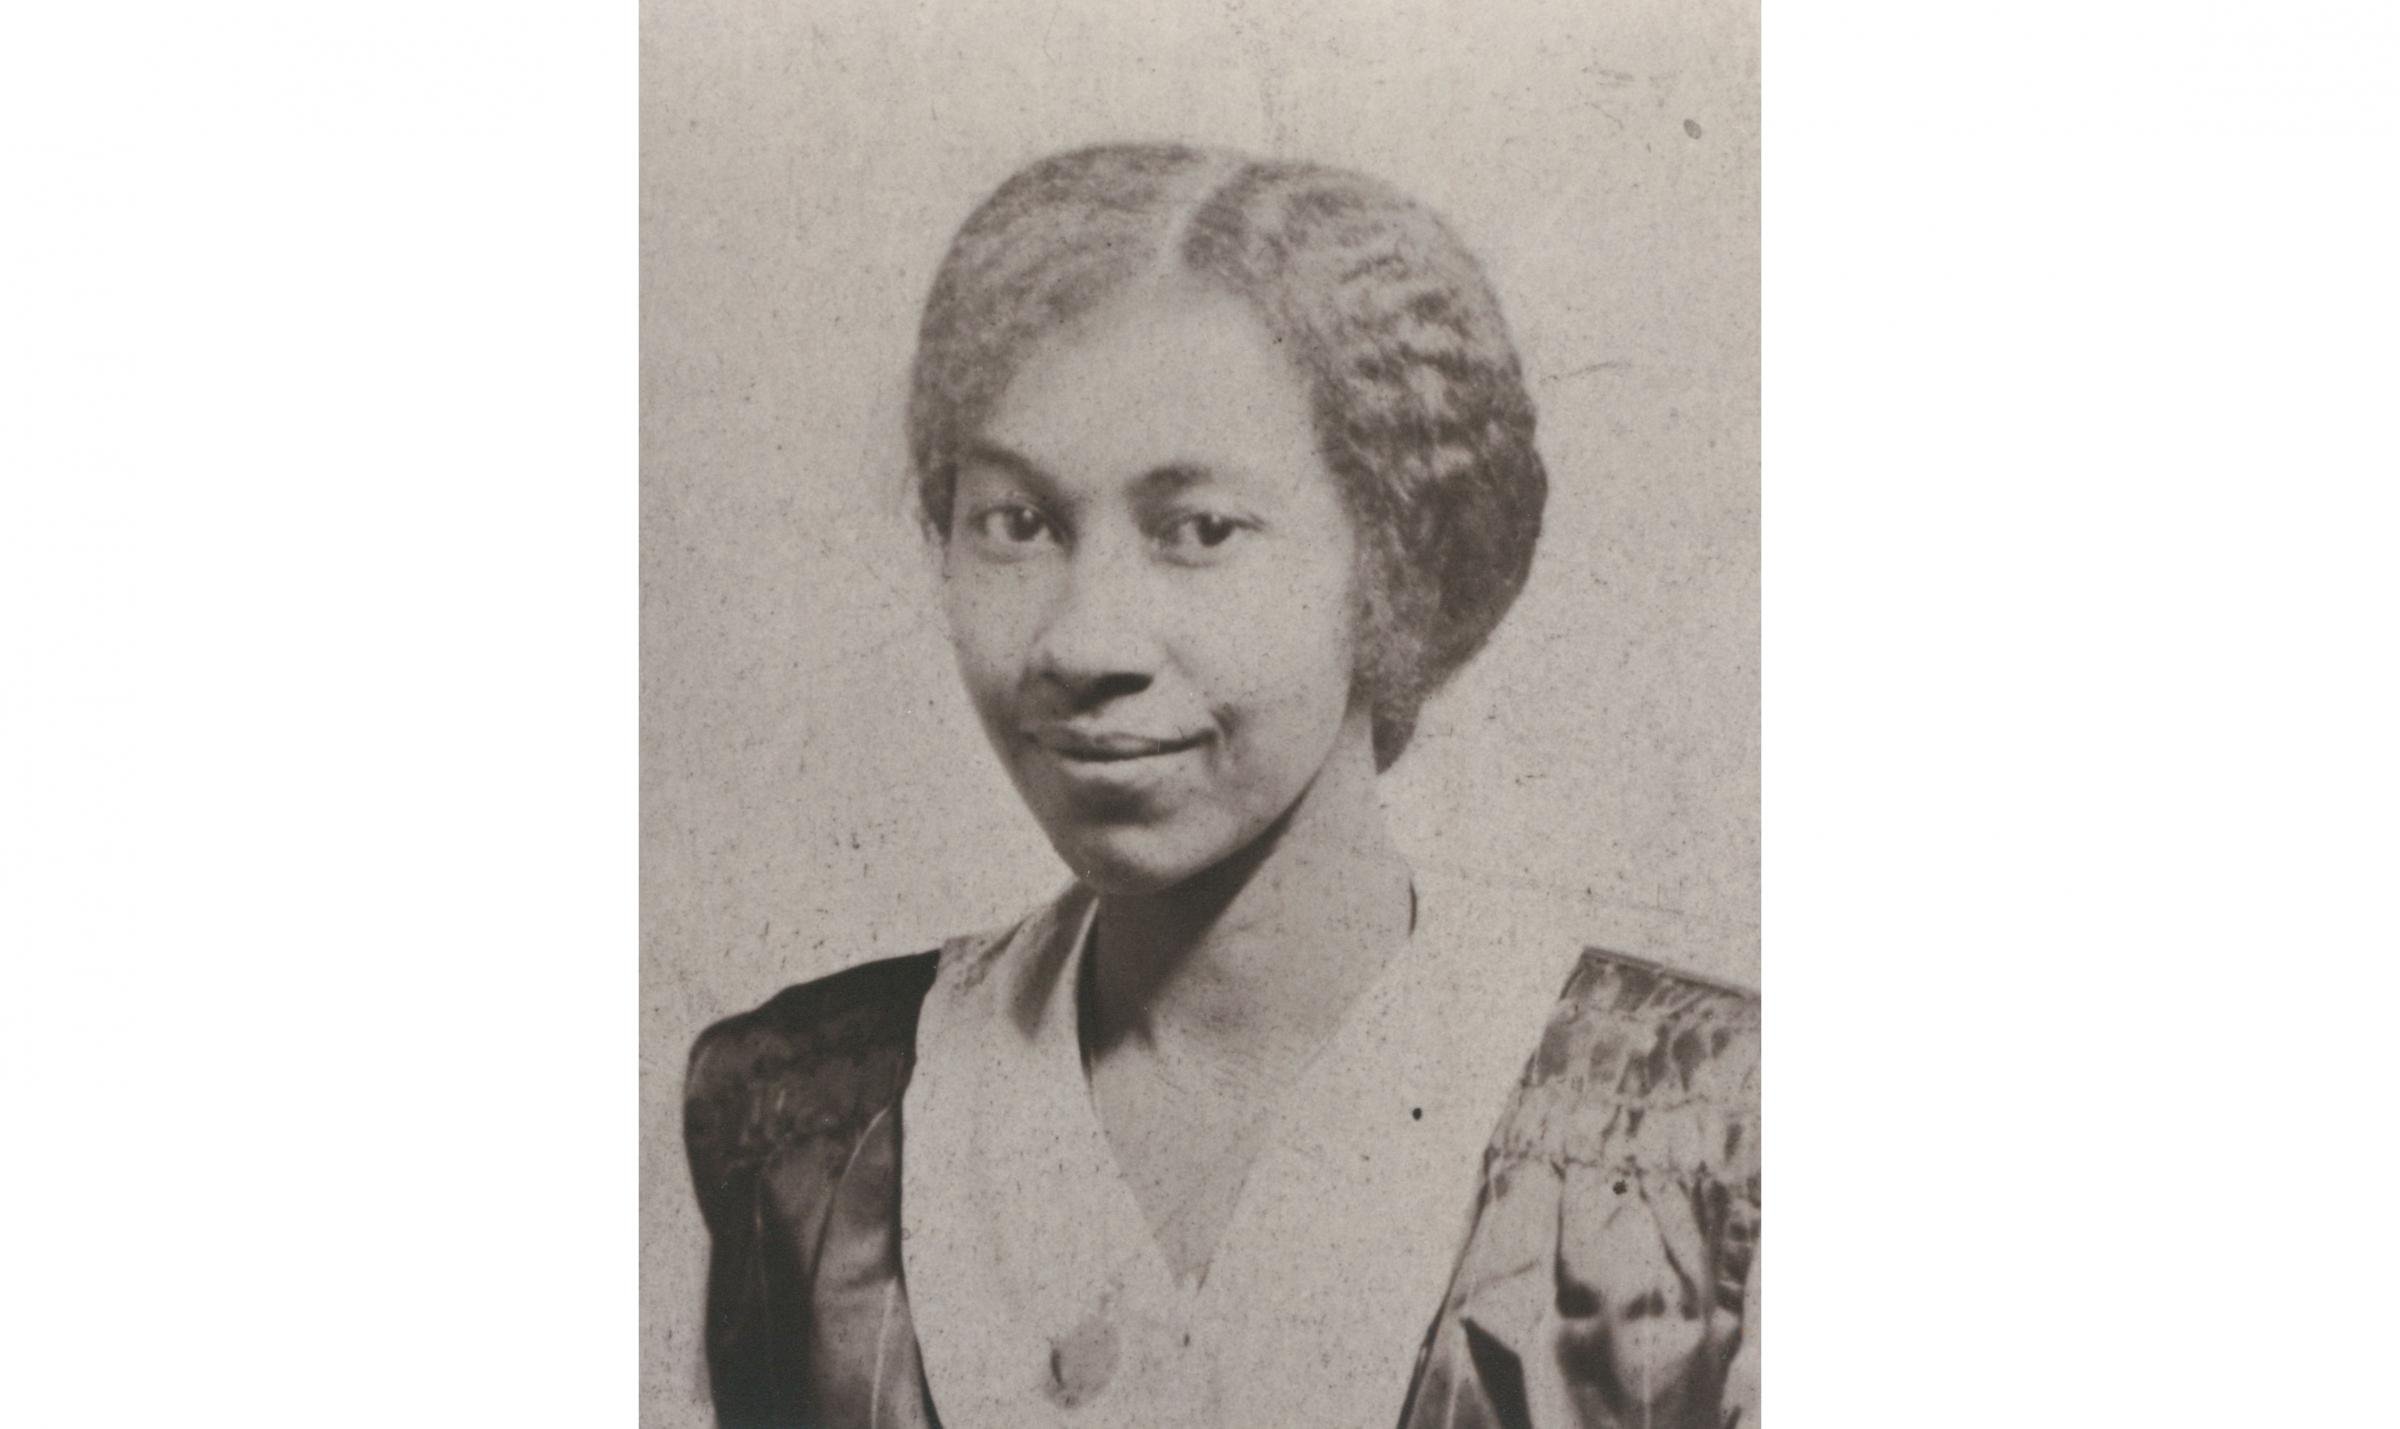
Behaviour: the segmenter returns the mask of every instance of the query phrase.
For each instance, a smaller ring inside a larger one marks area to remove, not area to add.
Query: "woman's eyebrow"
[[[1136,499],[1146,505],[1158,507],[1194,490],[1214,490],[1225,498],[1251,504],[1278,506],[1290,497],[1283,485],[1246,466],[1197,460],[1176,460],[1153,467],[1137,480],[1135,487]]]
[[[1176,461],[1153,467],[1139,478],[1137,488],[1142,496],[1152,499],[1170,498],[1194,487],[1212,485],[1220,478],[1216,470],[1202,463],[1183,461]]]
[[[979,438],[968,445],[959,463],[961,473],[970,468],[980,466],[997,469],[1014,480],[1045,496],[1055,495],[1056,483],[1037,463],[1007,447]]]
[[[1214,464],[1199,460],[1176,460],[1159,464],[1142,473],[1132,485],[1133,497],[1147,506],[1162,503],[1195,488],[1214,486],[1246,487],[1250,484]],[[1066,500],[1061,484],[1036,461],[1004,445],[985,439],[977,439],[967,446],[957,467],[961,474],[978,466],[993,470],[1045,500]]]

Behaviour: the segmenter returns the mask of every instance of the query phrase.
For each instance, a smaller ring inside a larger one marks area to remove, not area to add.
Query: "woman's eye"
[[[1243,523],[1233,518],[1213,513],[1197,512],[1176,517],[1166,527],[1161,541],[1169,547],[1183,549],[1212,549],[1223,546],[1235,533],[1243,528]]]
[[[1028,545],[1040,540],[1052,530],[1048,518],[1039,511],[1027,505],[1012,503],[983,509],[974,516],[973,523],[976,534],[986,540],[1003,545]]]

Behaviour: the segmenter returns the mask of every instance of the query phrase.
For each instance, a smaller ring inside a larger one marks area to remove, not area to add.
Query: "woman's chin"
[[[1159,894],[1184,883],[1221,863],[1233,851],[1208,843],[1199,846],[1149,830],[1132,830],[1052,840],[1054,849],[1083,885],[1106,897],[1134,897]]]
[[[1139,897],[1162,893],[1187,881],[1202,869],[1175,863],[1117,856],[1114,851],[1100,853],[1079,849],[1072,853],[1062,853],[1079,882],[1096,893],[1108,897]]]

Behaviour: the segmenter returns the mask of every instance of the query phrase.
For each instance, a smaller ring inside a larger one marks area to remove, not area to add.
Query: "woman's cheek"
[[[1020,593],[1011,590],[1006,583],[985,580],[954,583],[946,600],[950,635],[962,674],[978,704],[1005,699],[1019,682],[1030,641],[1030,606]]]

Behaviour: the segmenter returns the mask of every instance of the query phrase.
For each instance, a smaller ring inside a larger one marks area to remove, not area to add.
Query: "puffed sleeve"
[[[1540,1429],[1756,1429],[1756,1265],[1761,1201],[1758,1138],[1759,1017],[1755,996],[1597,952],[1586,956],[1556,1011],[1488,1155],[1483,1195],[1452,1295],[1430,1341],[1419,1401],[1445,1412],[1409,1421],[1420,1429],[1483,1424]]]
[[[773,1423],[779,1356],[799,1347],[797,1336],[777,1337],[765,1256],[768,1212],[761,1195],[760,1174],[767,1149],[755,1132],[755,1082],[761,1062],[773,1056],[776,1039],[755,1012],[713,1026],[696,1042],[686,1077],[685,1139],[698,1202],[711,1239],[704,1326],[711,1394],[721,1425]],[[797,1384],[800,1366],[784,1366],[780,1379]]]
[[[685,1081],[685,1135],[695,1191],[711,1239],[704,1335],[712,1396],[720,1426],[809,1424],[816,1392],[811,1363],[813,1292],[828,1214],[861,1138],[899,1100],[912,1065],[916,1010],[933,973],[933,955],[875,963],[789,990],[762,1007],[712,1026],[696,1042]]]

